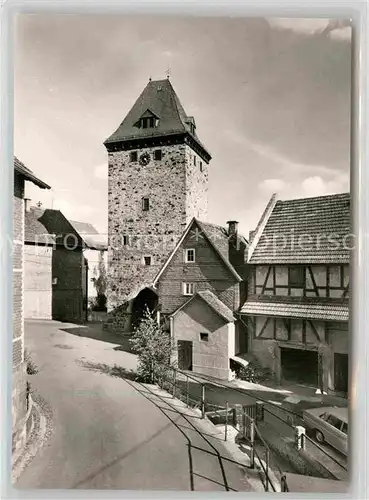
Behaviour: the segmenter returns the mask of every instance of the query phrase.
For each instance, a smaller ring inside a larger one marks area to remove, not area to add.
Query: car
[[[303,413],[303,421],[307,429],[313,432],[315,438],[318,443],[327,443],[343,454],[347,456],[348,452],[348,407],[321,407],[305,410]]]

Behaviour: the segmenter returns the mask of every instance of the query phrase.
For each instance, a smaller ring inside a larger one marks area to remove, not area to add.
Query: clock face
[[[140,164],[144,166],[148,165],[148,164],[150,161],[150,155],[147,153],[143,153],[140,157]]]

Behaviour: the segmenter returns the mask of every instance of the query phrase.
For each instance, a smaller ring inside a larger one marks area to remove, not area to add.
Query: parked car
[[[346,407],[341,408],[335,407],[323,407],[319,408],[309,409],[303,412],[303,420],[306,428],[313,432],[316,440],[320,443],[327,443],[342,453],[347,456],[348,450],[348,408]]]

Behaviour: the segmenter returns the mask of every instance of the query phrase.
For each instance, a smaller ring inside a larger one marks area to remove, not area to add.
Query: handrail
[[[326,455],[334,462],[338,465],[344,470],[347,471],[348,469],[341,463],[331,455],[323,448],[317,443],[312,439],[309,436],[305,435],[305,438],[314,445],[321,451]]]
[[[225,441],[227,440],[228,420],[229,414],[233,409],[229,406],[228,401],[225,401],[225,406],[218,405],[211,403],[206,403],[204,389],[212,383],[203,382],[185,372],[174,367],[168,367],[168,370],[161,374],[160,380],[170,384],[168,385],[173,388],[173,397],[175,397],[177,388],[182,396],[183,393],[186,396],[187,406],[189,406],[190,401],[201,406],[203,416],[205,416],[205,407],[210,408],[210,412],[220,415],[220,412],[226,412],[225,435]],[[270,476],[269,465],[269,457],[272,452],[255,423],[255,420],[246,414],[246,418],[253,422],[255,432],[262,444],[264,448],[266,456],[266,466],[264,465],[260,455],[252,442],[252,446],[255,454],[265,475],[265,490],[268,491],[269,487],[268,488],[269,483],[274,492],[277,490]],[[188,382],[184,388],[179,386],[176,375],[179,374],[185,377],[186,381],[193,380],[202,387],[202,391],[201,395],[190,398],[189,399]],[[276,466],[281,477],[281,483],[282,491],[289,491],[283,488],[287,488],[285,475],[278,465]],[[235,389],[223,386],[230,390],[234,390]],[[252,397],[256,400],[258,398]],[[243,391],[235,391],[239,392]]]
[[[258,396],[257,397],[248,391],[246,390],[242,390],[236,387],[231,387],[224,384],[220,381],[213,382],[210,380],[204,379],[205,376],[200,375],[198,379],[193,376],[189,375],[185,372],[184,372],[179,369],[175,368],[176,371],[194,380],[199,384],[204,385],[214,386],[215,385],[231,391],[240,393],[241,394],[249,396],[255,400],[260,401],[268,405],[281,409],[279,405],[275,403]],[[282,408],[285,412],[300,418],[302,417],[299,414],[293,411],[286,408]]]

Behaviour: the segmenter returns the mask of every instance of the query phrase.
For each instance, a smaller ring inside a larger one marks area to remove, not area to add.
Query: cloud
[[[105,162],[104,164],[97,165],[94,170],[94,174],[96,178],[101,179],[107,179],[108,177],[108,166]]]
[[[260,190],[266,193],[272,194],[273,193],[278,193],[284,191],[287,187],[288,186],[284,180],[280,179],[264,179],[258,186]]]
[[[335,36],[337,31],[340,33],[342,38],[346,38],[351,39],[351,19],[330,19],[328,23],[323,30],[317,31],[323,35],[328,36],[334,32]]]
[[[318,176],[312,176],[305,179],[301,184],[303,192],[306,196],[318,196],[337,193],[347,191],[349,187],[349,180],[348,176],[342,175],[335,175],[332,179],[325,181],[322,177]]]
[[[267,19],[270,26],[307,35],[315,35],[317,34],[329,36],[333,38],[339,38],[349,40],[351,39],[351,19],[329,19],[329,20],[322,18],[274,18],[272,19]]]

